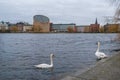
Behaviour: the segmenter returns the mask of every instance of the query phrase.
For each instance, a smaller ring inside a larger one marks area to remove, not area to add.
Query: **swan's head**
[[[54,57],[54,54],[50,54],[50,57]]]
[[[98,47],[100,44],[100,42],[98,42]]]

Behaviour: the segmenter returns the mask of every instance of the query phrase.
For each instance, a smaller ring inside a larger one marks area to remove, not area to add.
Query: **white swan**
[[[44,68],[53,68],[53,58],[54,54],[50,54],[50,58],[51,64],[44,64],[46,63],[35,65],[35,67],[43,69]]]
[[[98,42],[98,46],[97,50],[95,54],[96,55],[98,59],[102,59],[107,57],[108,56],[104,53],[99,51],[100,46],[100,42]]]

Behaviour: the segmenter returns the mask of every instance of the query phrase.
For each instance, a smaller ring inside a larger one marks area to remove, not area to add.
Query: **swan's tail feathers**
[[[38,65],[34,65],[34,67],[36,67],[38,69],[44,69]]]
[[[107,58],[109,56],[107,55],[106,54],[104,58]]]
[[[109,57],[106,55],[105,55],[100,58],[104,58],[102,59]]]

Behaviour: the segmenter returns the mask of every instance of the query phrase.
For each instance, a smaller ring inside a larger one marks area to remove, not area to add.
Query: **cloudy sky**
[[[33,16],[37,14],[41,15],[45,15],[45,16],[49,17],[50,21],[50,22],[57,23],[76,23],[78,25],[87,25],[95,22],[96,16],[100,24],[104,24],[105,20],[104,21],[104,16],[113,16],[114,14],[115,8],[107,1],[109,0],[0,0],[0,21],[8,21],[13,23],[21,21],[30,22],[28,23],[33,23]]]

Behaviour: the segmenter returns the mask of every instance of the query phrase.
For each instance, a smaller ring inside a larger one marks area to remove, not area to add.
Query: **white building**
[[[31,25],[24,25],[23,28],[23,32],[30,32],[32,30],[33,26]]]
[[[76,32],[81,32],[82,33],[87,32],[86,29],[86,28],[90,26],[88,25],[79,25],[81,26],[76,26]]]
[[[68,32],[68,28],[70,27],[74,29],[72,30],[75,30],[75,24],[52,24],[51,27],[52,31],[55,32]]]
[[[9,27],[7,22],[0,22],[0,30],[3,31],[9,30]]]

